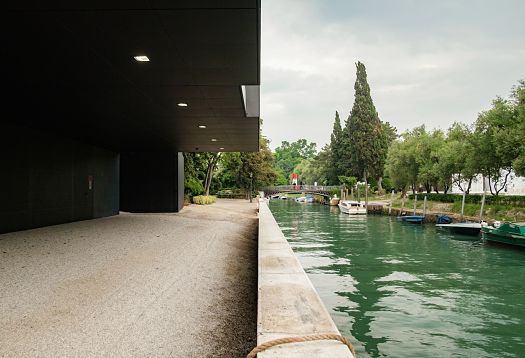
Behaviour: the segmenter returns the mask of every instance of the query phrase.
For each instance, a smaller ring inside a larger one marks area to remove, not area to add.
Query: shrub
[[[521,196],[503,195],[497,196],[487,195],[485,201],[486,205],[505,205],[510,206],[525,207],[525,196]],[[418,193],[418,199],[422,200],[427,195],[427,200],[432,201],[448,203],[461,202],[462,200],[462,194],[453,194],[431,193]],[[480,204],[482,199],[482,195],[478,194],[467,194],[465,198],[465,203],[476,204]],[[413,200],[414,198],[414,194],[410,194],[408,197]]]
[[[185,182],[184,183],[185,187],[185,191],[187,194],[194,195],[198,195],[203,193],[204,192],[204,188],[201,182],[201,181],[196,178],[190,178],[185,178]]]
[[[211,204],[216,202],[216,196],[214,196],[210,195],[210,196],[201,195],[199,196],[195,196],[193,197],[193,201],[195,204],[202,205],[206,205]]]

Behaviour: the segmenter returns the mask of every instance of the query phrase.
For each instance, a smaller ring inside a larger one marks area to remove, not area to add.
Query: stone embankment
[[[265,201],[261,199],[259,213],[259,257],[257,339],[259,345],[276,339],[310,335],[336,335],[340,334],[319,296],[292,250],[276,222]],[[319,340],[310,342],[291,343],[275,346],[257,355],[261,358],[282,357],[353,357],[348,347],[336,340]]]

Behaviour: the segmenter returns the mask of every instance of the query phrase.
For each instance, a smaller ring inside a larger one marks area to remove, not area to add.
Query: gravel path
[[[189,206],[177,214],[122,214],[118,216],[0,235],[0,357],[26,356],[39,357],[103,356],[241,357],[255,345],[256,330],[257,270],[257,222],[255,205],[243,200],[220,200],[212,206]]]

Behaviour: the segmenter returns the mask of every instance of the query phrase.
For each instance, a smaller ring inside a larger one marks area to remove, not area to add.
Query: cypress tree
[[[357,70],[357,76],[354,88],[355,90],[355,98],[353,107],[345,125],[344,142],[344,146],[347,154],[345,163],[347,172],[346,175],[353,175],[363,178],[370,175],[381,175],[383,171],[384,159],[386,155],[384,144],[384,134],[383,127],[371,97],[370,92],[370,88],[367,82],[367,78],[366,69],[363,63],[359,62],[356,64]]]
[[[383,172],[384,162],[386,156],[383,126],[380,120],[370,94],[370,88],[367,82],[367,78],[366,69],[363,63],[359,62],[356,64],[357,72],[357,78],[354,86],[355,92],[355,97],[354,104],[345,126],[345,137],[344,146],[347,151],[347,156],[346,167],[347,171],[346,175],[354,175],[363,179],[368,183],[368,175],[381,176]],[[368,196],[366,192],[365,201],[368,205]]]
[[[338,175],[341,175],[341,170],[344,157],[343,132],[338,111],[336,111],[332,134],[331,133],[330,150],[330,162],[328,179],[331,184],[338,184]]]

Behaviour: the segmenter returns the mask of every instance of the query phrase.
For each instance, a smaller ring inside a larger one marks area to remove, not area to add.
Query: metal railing
[[[304,192],[319,193],[328,194],[335,190],[339,191],[342,187],[341,186],[305,185],[282,185],[280,186],[272,186],[263,188],[263,191],[267,194],[281,193],[290,192]]]

